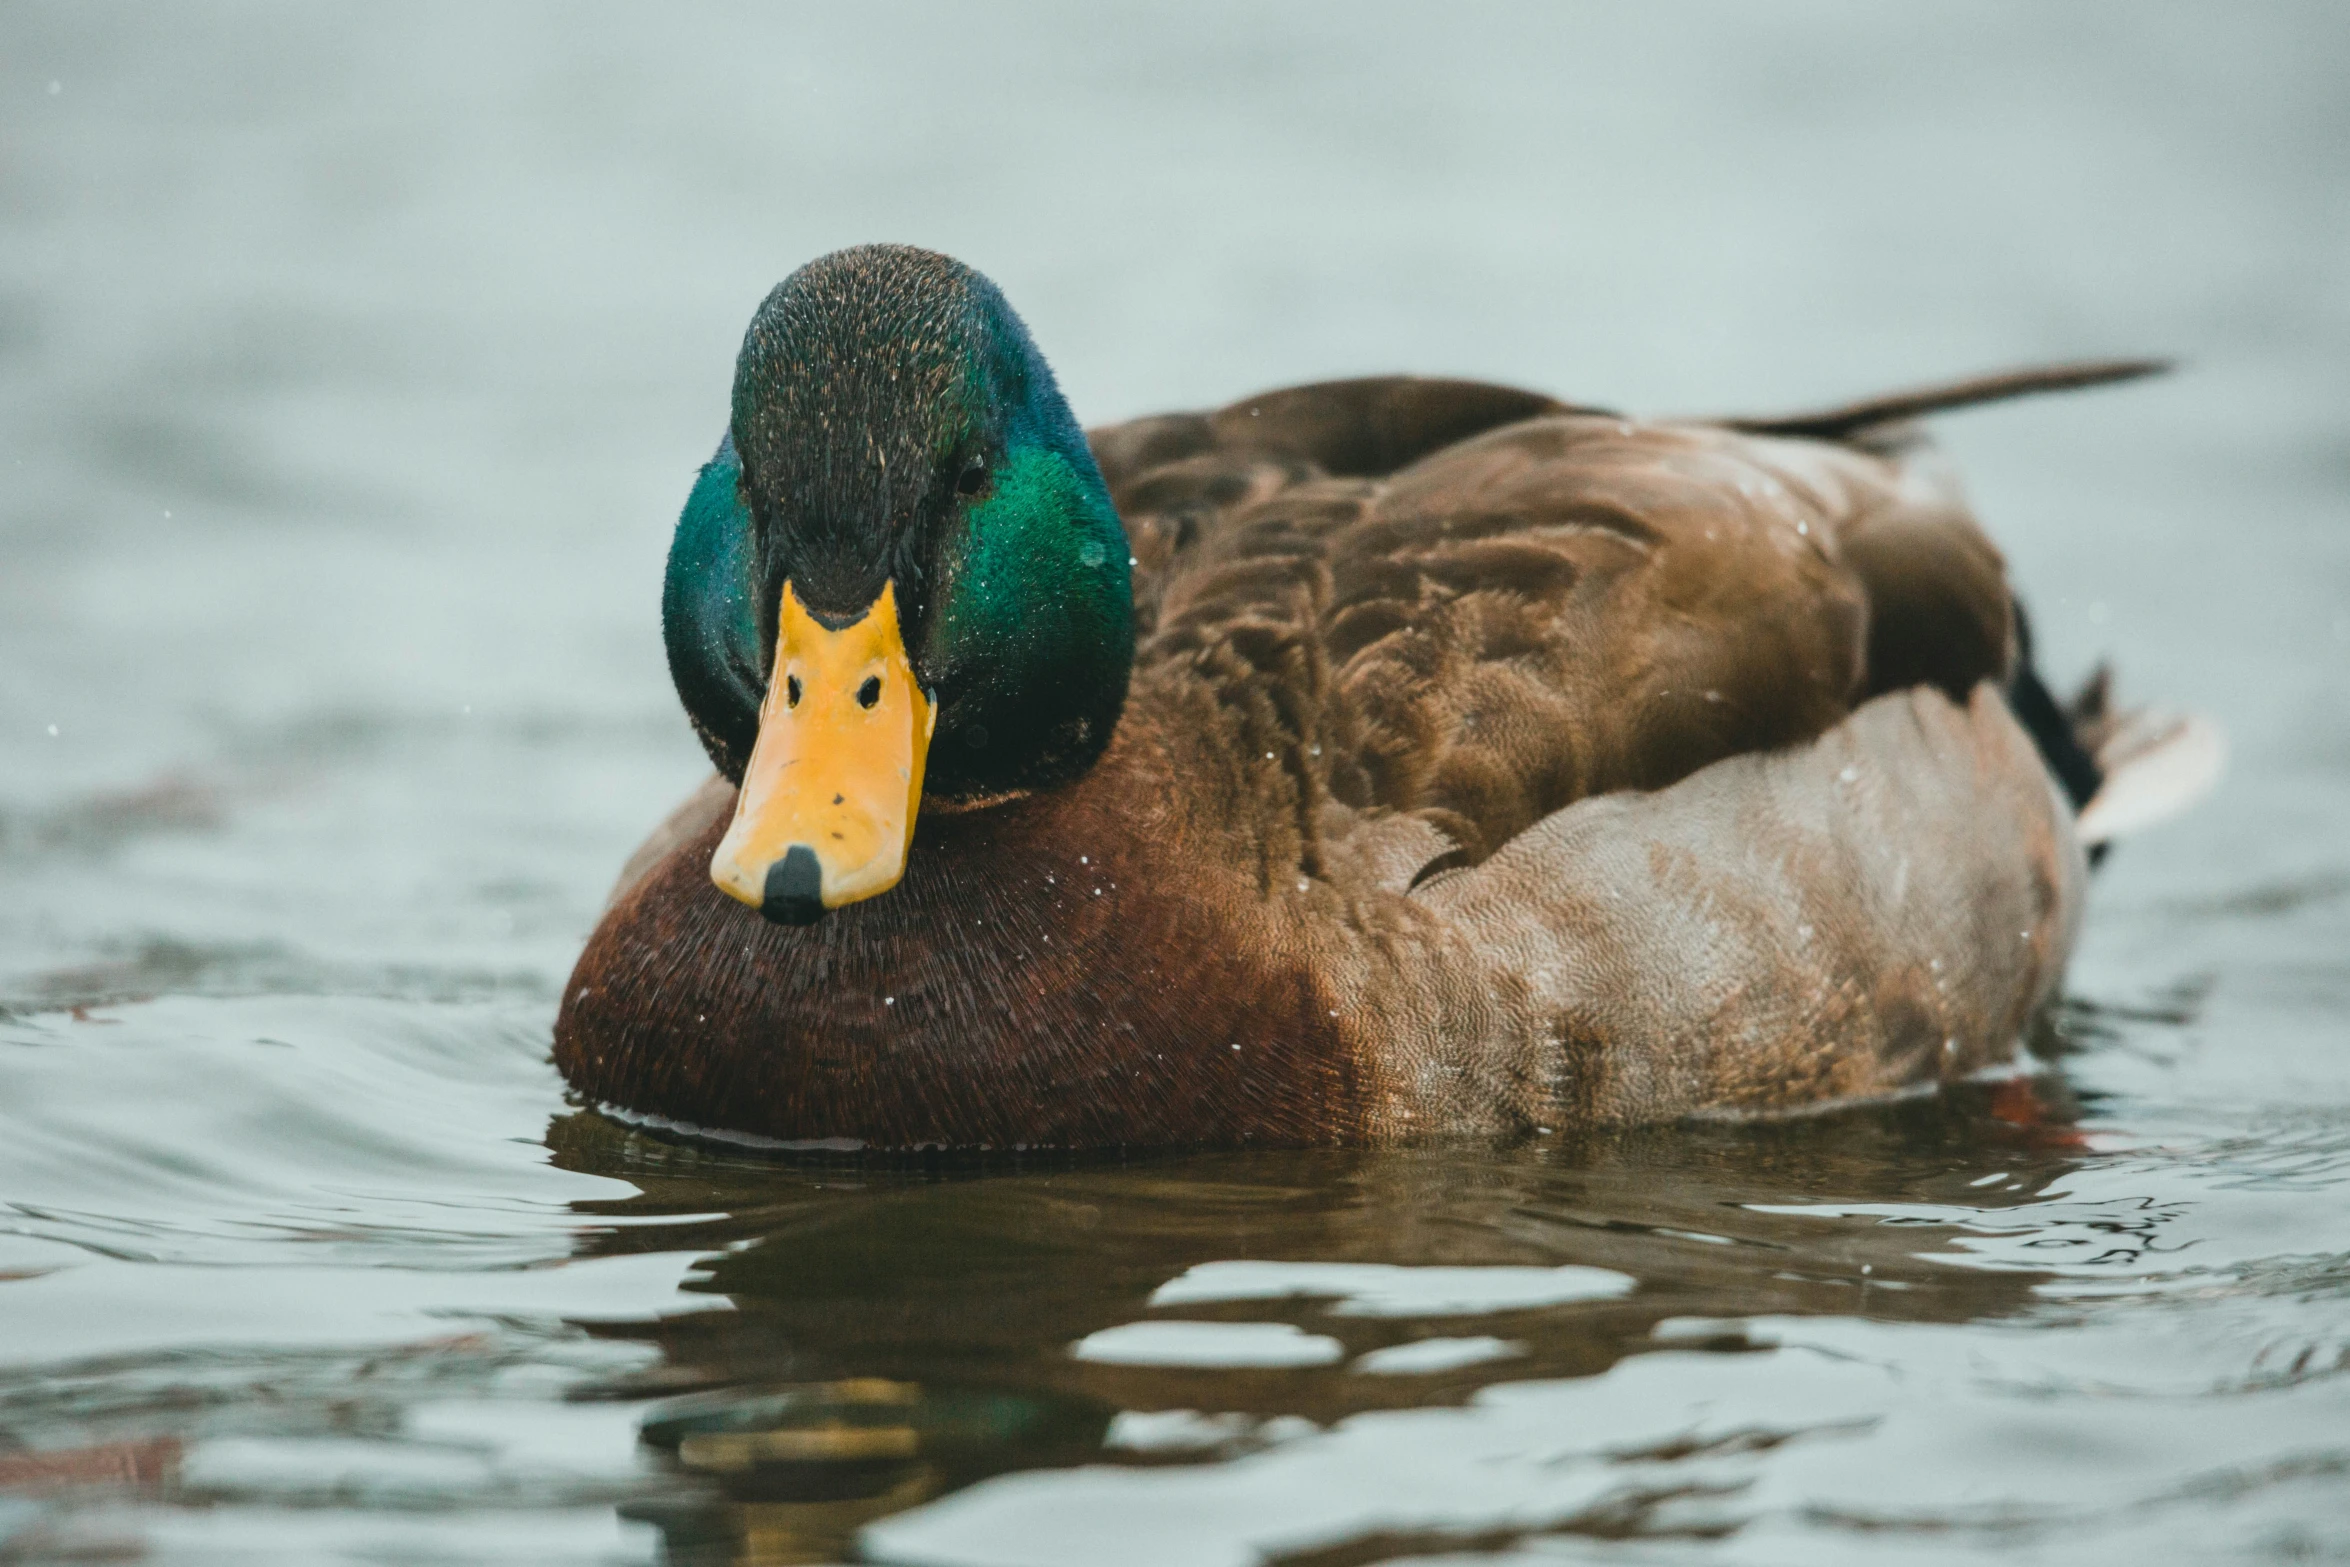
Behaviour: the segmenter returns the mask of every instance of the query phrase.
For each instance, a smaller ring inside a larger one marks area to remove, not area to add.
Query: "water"
[[[2304,1560],[2350,1557],[2350,49],[2337,6],[2255,7],[1167,8],[693,10],[11,6],[0,17],[0,1485],[0,1559],[315,1562],[1291,1563]],[[664,680],[654,615],[667,524],[721,426],[733,345],[763,289],[808,255],[867,238],[927,241],[987,268],[1021,306],[1089,419],[1217,400],[1275,382],[1393,367],[1492,375],[1645,409],[1765,411],[2033,357],[2171,350],[2191,369],[2163,385],[1969,415],[1945,432],[2066,676],[2110,653],[2129,689],[2215,712],[2236,744],[2230,781],[2196,817],[2126,846],[2101,875],[2068,999],[2027,1083],[1812,1123],[1476,1148],[931,1170],[774,1163],[636,1133],[568,1103],[545,1058],[555,995],[620,858],[703,766]]]

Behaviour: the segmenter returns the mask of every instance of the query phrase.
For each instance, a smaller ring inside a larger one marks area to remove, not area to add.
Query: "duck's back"
[[[1978,680],[2005,677],[2013,655],[2010,601],[2001,559],[1953,493],[1904,450],[1777,437],[1710,423],[1641,423],[1483,384],[1390,378],[1286,389],[1206,415],[1164,417],[1098,431],[1092,438],[1133,543],[1143,644],[1137,667],[1203,680],[1217,692],[1231,752],[1275,763],[1311,850],[1329,811],[1416,812],[1457,848],[1450,862],[1478,862],[1549,813],[1588,795],[1665,786],[1722,757],[1780,747],[1823,734],[1869,694],[1930,683],[1961,699]]]

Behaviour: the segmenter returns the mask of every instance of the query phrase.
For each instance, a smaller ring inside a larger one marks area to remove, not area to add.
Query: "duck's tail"
[[[2020,654],[2008,690],[2008,702],[2076,811],[2078,836],[2096,864],[2117,840],[2185,812],[2213,788],[2225,766],[2225,741],[2217,725],[2201,715],[2118,708],[2113,701],[2111,668],[2100,664],[2069,704],[2059,705],[2040,677],[2033,662],[2029,622],[2019,601],[2014,605]]]
[[[2077,814],[2085,809],[2107,781],[2091,735],[2057,701],[2037,671],[2029,617],[2020,598],[2011,598],[2018,655],[2007,693],[2010,709],[2029,735]],[[2101,667],[2099,677],[2109,673]]]
[[[2110,669],[2100,665],[2078,693],[2066,713],[2072,729],[2094,756],[2102,778],[2093,796],[2080,810],[2076,830],[2095,855],[2120,839],[2181,814],[2213,790],[2225,768],[2225,735],[2214,721],[2200,714],[2117,708],[2112,703]]]
[[[2168,359],[2135,358],[2084,362],[2010,370],[1870,398],[1832,408],[1782,416],[1725,418],[1713,422],[1749,433],[1823,440],[1845,440],[1878,428],[1932,414],[2027,396],[2126,382],[2167,372],[2173,365]]]
[[[2009,703],[2078,814],[2078,833],[2095,860],[2116,840],[2184,812],[2214,787],[2225,765],[2225,741],[2216,724],[2198,715],[2117,709],[2112,703],[2110,671],[2101,666],[2069,705],[2060,705],[2039,675],[2032,658],[2029,624],[2020,601],[2014,607],[2021,654],[2008,690]],[[2135,357],[2016,369],[1871,398],[1823,410],[1760,418],[1727,418],[1712,422],[1748,433],[1872,445],[1901,436],[1892,428],[1931,414],[2039,394],[2121,383],[2168,372],[2171,360]]]

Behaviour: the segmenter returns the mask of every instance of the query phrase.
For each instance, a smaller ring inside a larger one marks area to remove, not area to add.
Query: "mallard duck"
[[[1909,426],[1937,408],[2144,374],[2142,362],[2021,373],[1794,418],[1646,422],[1504,386],[1403,376],[1290,387],[1217,409],[1082,431],[1020,318],[988,279],[942,254],[870,245],[809,262],[766,297],[740,349],[727,434],[690,491],[667,564],[662,627],[678,696],[717,773],[636,855],[561,998],[554,1059],[582,1097],[638,1117],[789,1141],[883,1148],[1355,1143],[1810,1110],[1918,1090],[2002,1063],[2057,987],[2077,927],[2110,710],[2063,712],[2032,670],[2002,559]],[[2155,815],[2192,786],[2154,786]]]

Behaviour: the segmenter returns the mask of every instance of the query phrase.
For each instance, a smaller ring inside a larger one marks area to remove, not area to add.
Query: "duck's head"
[[[742,789],[710,871],[720,889],[775,918],[798,923],[892,888],[903,874],[921,804],[973,806],[1063,784],[1085,772],[1108,742],[1125,698],[1134,647],[1128,543],[1081,431],[1020,319],[989,280],[943,255],[891,245],[836,252],[802,267],[768,295],[749,328],[736,367],[729,435],[690,497],[672,548],[664,594],[664,632],[677,689],[715,764]]]

